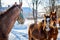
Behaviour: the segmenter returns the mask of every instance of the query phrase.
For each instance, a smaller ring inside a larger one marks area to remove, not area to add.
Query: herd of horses
[[[56,12],[50,12],[50,14],[44,14],[44,19],[39,23],[34,23],[29,26],[28,34],[29,36],[29,40],[57,40],[58,33],[58,29],[56,24],[59,24],[60,27],[60,18],[57,19]]]
[[[29,40],[53,40],[51,39],[56,40],[57,40],[58,33],[58,29],[56,25],[57,24],[59,24],[60,27],[60,18],[57,19],[56,12],[50,12],[50,14],[48,15],[44,14],[44,19],[39,23],[34,23],[29,26],[28,34],[29,38]],[[15,22],[18,18],[19,14],[20,14],[21,10],[22,3],[18,4],[20,5],[14,5],[11,7],[6,11],[0,14],[0,40],[8,40],[8,37],[11,30]],[[19,19],[21,19],[20,17]],[[21,20],[20,22],[22,22]]]

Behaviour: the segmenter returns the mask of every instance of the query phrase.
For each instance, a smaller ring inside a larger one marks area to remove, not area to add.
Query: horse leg
[[[8,36],[7,38],[2,39],[4,40],[8,40]]]
[[[51,40],[52,37],[50,36],[49,35],[47,40]]]
[[[30,36],[29,39],[30,40],[31,40]]]
[[[32,36],[31,38],[30,29],[28,32],[29,38],[29,40],[33,40]]]
[[[53,38],[53,40],[56,40],[58,38]]]
[[[31,37],[29,37],[29,40],[35,40]]]
[[[29,40],[31,40],[31,38],[30,31],[28,35],[29,35]]]
[[[33,38],[31,37],[29,37],[29,40],[33,40]]]
[[[47,40],[51,40],[50,36]]]
[[[31,40],[34,40],[32,37]]]
[[[56,36],[52,39],[54,40],[57,40],[57,35],[53,35]]]
[[[8,40],[8,37],[4,37],[6,38],[0,38],[0,40]]]

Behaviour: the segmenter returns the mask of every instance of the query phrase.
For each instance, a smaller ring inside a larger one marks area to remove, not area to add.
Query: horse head
[[[45,18],[43,22],[44,22],[45,26],[45,29],[48,30],[49,30],[50,20],[50,18],[49,13],[48,15],[44,15],[44,19]]]
[[[17,20],[19,24],[23,24],[25,20],[23,16],[23,9],[19,10],[21,11],[19,15]],[[21,8],[22,4],[21,2],[18,6],[17,4],[18,8]]]
[[[51,12],[50,14],[51,20],[54,20],[52,21],[56,20],[57,16],[56,17],[56,12]]]

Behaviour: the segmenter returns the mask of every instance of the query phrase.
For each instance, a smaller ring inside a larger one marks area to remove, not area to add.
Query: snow
[[[29,24],[32,23],[29,19],[29,21],[26,19],[24,24],[18,24],[18,22],[16,21],[12,30],[9,35],[9,40],[28,40],[28,32]]]
[[[25,19],[25,23],[23,24],[18,24],[18,22],[16,21],[13,28],[10,33],[9,36],[9,40],[28,40],[28,29],[30,24],[34,23],[34,20],[31,20]],[[60,40],[60,30],[57,31],[59,31],[58,35],[58,39],[56,40]],[[38,19],[38,23],[39,22],[43,19]]]

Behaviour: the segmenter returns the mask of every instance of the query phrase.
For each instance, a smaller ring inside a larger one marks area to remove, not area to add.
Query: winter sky
[[[2,1],[2,5],[3,7],[7,7],[9,4],[10,6],[13,5],[16,1],[19,5],[19,0],[2,0],[1,3]],[[32,4],[32,0],[22,0],[23,4],[22,7],[28,7],[32,8],[33,7]],[[41,11],[42,11],[43,10],[44,6],[48,5],[48,2],[47,4],[43,3],[42,6],[40,3],[38,6],[38,10]],[[36,7],[35,5],[34,7]],[[45,2],[45,1],[44,0],[44,2]],[[46,0],[46,2],[47,2],[47,1]],[[42,9],[42,10],[41,10],[41,9]]]
[[[2,0],[1,3],[2,1],[2,6],[4,6],[4,7],[9,5],[13,5],[15,2],[19,3],[19,0]],[[31,0],[22,0],[23,4],[22,8],[23,7],[29,7]],[[29,1],[29,6],[28,4]]]
[[[5,7],[7,7],[9,5],[13,5],[16,1],[19,5],[19,0],[2,0],[1,3],[2,1],[2,6]],[[22,0],[23,4],[22,7],[28,7],[32,8],[33,7],[32,4],[32,0]],[[40,5],[38,7],[39,10],[44,7]]]

